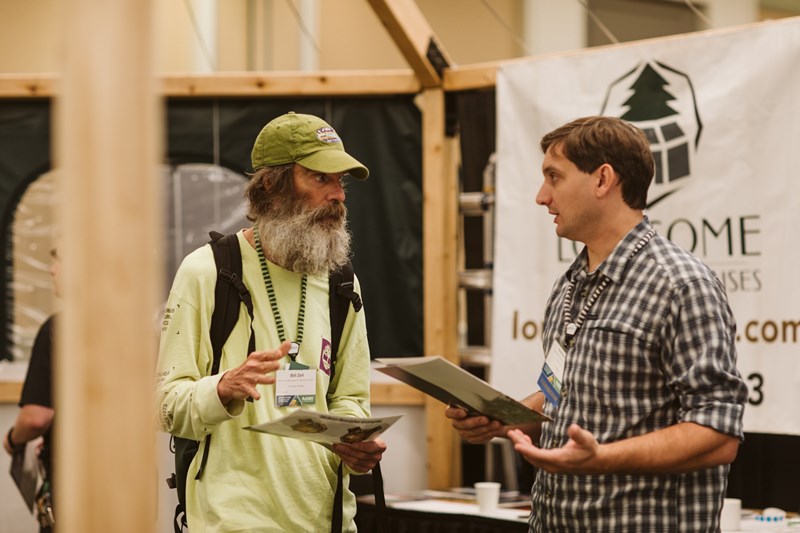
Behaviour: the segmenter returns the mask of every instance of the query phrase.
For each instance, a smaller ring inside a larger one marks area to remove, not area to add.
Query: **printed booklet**
[[[322,413],[305,409],[299,409],[283,417],[264,423],[244,428],[246,429],[281,436],[306,440],[329,445],[339,443],[351,443],[374,440],[399,419],[402,415],[391,416],[378,418],[362,418],[350,416],[343,416],[327,413]]]
[[[24,446],[19,446],[13,450],[10,469],[10,473],[25,502],[29,510],[33,511],[35,495],[39,482],[39,471],[38,448],[41,443],[41,439],[35,439],[27,442]]]
[[[483,415],[509,426],[518,426],[550,419],[491,387],[488,383],[439,356],[427,357],[382,358],[375,361],[387,365],[376,369],[446,404],[460,407],[475,415]]]

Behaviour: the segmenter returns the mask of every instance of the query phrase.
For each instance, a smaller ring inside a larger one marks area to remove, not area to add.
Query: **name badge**
[[[566,353],[562,345],[556,341],[552,346],[546,357],[541,374],[538,379],[537,383],[547,399],[552,404],[557,407],[560,401],[562,384],[563,380],[566,357]]]
[[[276,406],[279,407],[308,405],[315,403],[316,395],[316,369],[293,369],[280,370],[276,371],[276,381],[275,385],[276,395]]]

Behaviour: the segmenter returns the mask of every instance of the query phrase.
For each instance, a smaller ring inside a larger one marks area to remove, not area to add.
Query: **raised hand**
[[[603,472],[603,465],[601,459],[601,447],[592,433],[583,429],[576,424],[572,424],[567,431],[569,440],[563,447],[554,449],[543,449],[534,445],[529,436],[519,430],[515,429],[508,431],[508,438],[512,440],[515,450],[521,454],[531,464],[548,472],[555,473],[589,474]]]
[[[260,395],[257,389],[258,384],[270,384],[275,382],[274,372],[280,368],[281,360],[287,356],[291,343],[287,340],[275,350],[256,352],[252,352],[243,364],[224,373],[217,386],[217,391],[221,402],[225,405],[234,400],[244,400],[248,398],[260,399]]]

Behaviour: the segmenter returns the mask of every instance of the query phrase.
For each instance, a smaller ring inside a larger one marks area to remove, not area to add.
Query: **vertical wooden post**
[[[452,150],[445,136],[445,114],[444,91],[440,88],[423,90],[420,101],[423,113],[423,225],[424,281],[425,355],[439,355],[457,364],[459,360],[457,336],[457,186],[456,172],[451,163]],[[460,444],[458,436],[444,415],[444,406],[439,402],[426,396],[427,452],[428,488],[443,489],[460,484]]]
[[[57,528],[62,533],[153,532],[156,519],[156,492],[155,423],[153,394],[158,302],[156,295],[161,291],[162,206],[156,164],[159,152],[158,105],[152,68],[152,6],[149,0],[69,0],[63,3],[65,65],[57,102],[55,147],[60,180],[65,306],[59,324],[55,367]]]

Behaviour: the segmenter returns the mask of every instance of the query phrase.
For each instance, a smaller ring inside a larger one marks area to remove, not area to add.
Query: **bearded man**
[[[210,375],[212,352],[209,327],[213,311],[216,270],[212,251],[207,244],[186,257],[178,270],[169,296],[162,333],[158,367],[159,418],[162,429],[176,436],[202,442],[186,478],[186,515],[191,533],[210,532],[330,531],[339,464],[344,464],[342,531],[355,531],[355,497],[348,489],[347,474],[368,472],[379,461],[387,446],[382,440],[333,446],[332,451],[318,444],[243,430],[290,413],[285,391],[290,389],[314,400],[303,407],[324,412],[368,418],[370,361],[364,312],[348,312],[334,369],[328,363],[331,338],[328,297],[328,274],[349,260],[350,238],[346,225],[345,194],[342,179],[347,175],[366,180],[369,170],[345,151],[342,141],[331,126],[316,116],[288,113],[269,122],[257,137],[251,156],[254,172],[246,190],[252,226],[237,233],[242,257],[243,281],[252,295],[254,310],[253,324],[244,309],[222,352],[219,374]],[[210,447],[201,479],[195,479],[205,446]],[[256,350],[247,355],[251,324],[256,337]],[[356,277],[354,290],[361,292]]]

